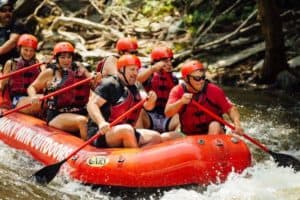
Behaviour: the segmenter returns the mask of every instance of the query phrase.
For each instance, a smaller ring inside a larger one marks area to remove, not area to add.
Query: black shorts
[[[101,135],[93,141],[90,143],[94,146],[100,148],[109,148],[108,144],[107,144],[105,135]],[[97,134],[98,130],[98,128],[99,127],[91,125],[93,126],[88,126],[88,139],[92,137],[96,134]],[[138,144],[140,139],[141,134],[135,129],[134,128],[135,134],[135,136],[136,138]]]
[[[53,119],[60,114],[65,113],[69,113],[83,115],[87,115],[87,110],[84,108],[76,108],[68,109],[70,108],[62,109],[52,109],[48,108],[46,111],[46,122],[48,123]]]

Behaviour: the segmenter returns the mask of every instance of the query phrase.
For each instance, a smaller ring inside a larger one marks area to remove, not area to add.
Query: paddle
[[[241,136],[242,136],[251,142],[256,145],[264,151],[270,154],[278,164],[280,166],[288,167],[291,166],[297,171],[299,171],[300,169],[300,161],[294,157],[286,154],[278,153],[274,152],[267,148],[267,147],[248,135],[244,133],[242,133]],[[203,111],[221,123],[227,126],[234,131],[235,129],[235,127],[217,115],[206,108],[200,104],[193,100],[192,103],[199,109]]]
[[[26,67],[20,69],[6,74],[2,76],[0,76],[0,80],[4,79],[9,77],[23,72],[26,71],[33,69],[42,65],[46,63],[43,62],[41,63],[37,63],[30,66]]]
[[[82,149],[90,143],[101,135],[101,133],[100,131],[92,137],[83,144],[78,148],[71,153],[71,154],[61,161],[51,165],[49,165],[41,169],[34,174],[32,175],[37,183],[42,184],[44,185],[49,183],[55,177],[59,170],[62,165],[63,164],[72,157],[76,154]],[[111,127],[117,124],[132,112],[138,108],[139,107],[143,105],[146,100],[147,99],[143,99],[137,104],[121,115],[116,119],[112,122],[110,123],[110,127]]]
[[[87,78],[83,80],[77,82],[71,85],[67,86],[63,88],[48,94],[44,96],[39,98],[39,101],[42,101],[50,97],[55,96],[62,93],[66,91],[82,84],[88,82],[95,77],[92,77],[94,76]],[[12,113],[23,109],[32,105],[34,103],[29,103],[22,106],[18,107],[11,109],[5,112],[1,113],[0,117],[2,117]]]

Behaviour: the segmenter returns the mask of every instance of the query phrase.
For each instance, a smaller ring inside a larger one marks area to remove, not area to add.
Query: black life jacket
[[[124,113],[137,104],[141,99],[141,97],[138,91],[134,94],[125,86],[124,87],[124,91],[122,95],[120,97],[115,105],[111,106],[110,111],[109,122],[111,122],[113,121],[122,114]],[[139,114],[141,110],[141,108],[139,108],[132,112],[125,118],[120,122],[118,123],[120,124],[125,123],[130,124],[133,126],[135,126],[135,124],[139,116]]]

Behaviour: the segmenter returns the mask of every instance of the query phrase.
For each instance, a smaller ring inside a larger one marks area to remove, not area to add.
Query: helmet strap
[[[120,69],[119,71],[122,75],[124,80],[128,86],[129,84],[129,83],[125,75],[126,71],[126,66],[125,68],[124,66],[122,72]]]
[[[198,90],[192,85],[190,81],[190,77],[188,75],[187,77],[187,81],[186,81],[189,86],[195,91],[196,91],[196,93],[200,92],[200,90]]]

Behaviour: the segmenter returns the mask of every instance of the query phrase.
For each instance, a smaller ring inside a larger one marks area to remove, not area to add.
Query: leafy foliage
[[[151,17],[160,18],[166,15],[168,15],[175,11],[175,8],[173,4],[173,0],[167,0],[163,1],[145,1],[145,3],[142,8],[142,13],[147,16]]]

